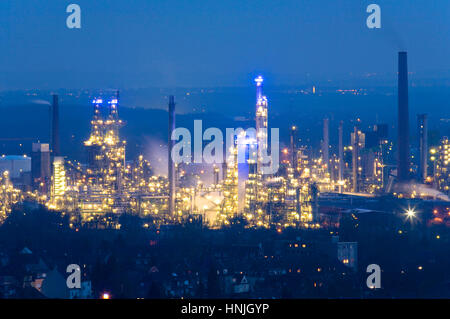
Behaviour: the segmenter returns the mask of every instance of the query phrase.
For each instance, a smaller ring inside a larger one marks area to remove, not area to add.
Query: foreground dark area
[[[221,230],[211,230],[194,223],[177,226],[164,226],[159,229],[143,228],[141,218],[124,214],[119,219],[121,230],[82,228],[69,228],[67,217],[44,209],[30,210],[16,209],[0,229],[0,297],[6,298],[252,298],[450,298],[450,280],[447,270],[450,265],[448,252],[449,230],[444,226],[420,226],[406,223],[400,216],[378,225],[376,220],[346,219],[341,221],[339,229],[315,230],[286,229],[281,232],[267,229],[246,229],[238,220],[229,227]],[[339,261],[337,248],[340,241],[358,242],[358,265],[353,269]],[[66,267],[70,264],[79,264],[82,271],[82,289],[66,289]],[[374,263],[381,266],[381,289],[371,290],[366,286],[366,266]]]

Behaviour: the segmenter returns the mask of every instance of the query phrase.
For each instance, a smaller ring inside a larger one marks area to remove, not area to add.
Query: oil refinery
[[[176,127],[175,96],[168,96],[168,176],[154,174],[151,164],[142,154],[135,159],[126,158],[127,142],[120,137],[120,130],[126,123],[119,118],[120,97],[118,90],[113,96],[93,98],[93,110],[89,136],[84,143],[88,160],[86,164],[71,160],[61,155],[59,137],[59,97],[54,94],[51,108],[52,140],[50,144],[34,143],[31,159],[31,190],[20,190],[13,187],[6,169],[1,177],[0,220],[4,220],[11,210],[11,206],[22,201],[30,201],[44,205],[49,209],[69,214],[73,228],[83,224],[98,228],[120,228],[117,216],[123,213],[134,214],[147,220],[146,227],[182,223],[195,220],[208,227],[217,228],[236,223],[244,223],[245,227],[284,228],[321,228],[323,224],[324,198],[342,199],[357,198],[375,199],[390,196],[397,198],[418,198],[448,202],[449,184],[449,141],[445,136],[438,147],[428,150],[426,113],[418,116],[418,130],[420,137],[420,160],[418,168],[413,170],[408,137],[408,77],[406,52],[400,52],[398,79],[398,157],[397,166],[388,165],[388,158],[394,151],[394,143],[388,139],[387,124],[375,124],[371,130],[362,130],[359,118],[355,121],[348,146],[343,143],[343,120],[339,124],[337,148],[330,146],[330,118],[324,118],[322,144],[319,152],[314,152],[310,145],[300,144],[297,136],[298,128],[295,124],[289,127],[290,142],[288,147],[281,150],[281,166],[274,174],[264,173],[264,154],[269,148],[269,100],[263,93],[263,76],[256,77],[256,100],[254,112],[255,136],[249,136],[250,130],[241,131],[241,136],[234,136],[232,146],[225,150],[227,157],[225,162],[207,166],[201,173],[212,175],[213,183],[205,183],[199,178],[196,183],[187,184],[180,182],[193,163],[175,163],[171,152],[174,146],[173,132]]]

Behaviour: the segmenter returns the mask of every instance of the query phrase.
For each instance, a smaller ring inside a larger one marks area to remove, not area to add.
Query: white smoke
[[[146,143],[145,141],[144,158],[149,161],[153,169],[153,173],[156,175],[168,176],[168,152],[167,143],[159,139],[152,138],[148,137],[145,137]]]
[[[414,183],[401,183],[395,185],[395,190],[400,193],[415,194],[415,196],[420,197],[427,197],[445,201],[450,201],[450,198],[446,195],[439,191],[428,186],[424,184]]]
[[[32,104],[45,105],[49,105],[50,107],[51,103],[50,102],[45,100],[40,99],[36,99],[29,102]]]

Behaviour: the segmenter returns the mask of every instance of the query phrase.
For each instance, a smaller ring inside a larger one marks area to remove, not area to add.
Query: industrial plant
[[[93,110],[89,135],[84,144],[88,162],[82,163],[72,160],[61,153],[58,95],[53,95],[51,107],[51,143],[33,143],[31,157],[3,156],[1,163],[3,172],[0,178],[0,223],[6,219],[13,205],[24,203],[34,203],[68,215],[74,228],[84,225],[91,227],[117,229],[121,227],[117,217],[124,213],[136,215],[146,221],[143,227],[154,227],[195,222],[211,229],[242,222],[246,227],[274,228],[280,231],[288,227],[313,229],[326,227],[334,217],[356,207],[345,203],[366,199],[372,202],[383,201],[387,198],[420,200],[440,209],[444,216],[435,216],[434,222],[449,225],[450,145],[447,137],[442,137],[438,147],[428,149],[428,114],[417,115],[417,131],[420,143],[418,160],[411,156],[409,137],[408,80],[407,52],[398,52],[398,137],[396,142],[389,138],[387,124],[377,123],[369,130],[364,130],[356,118],[350,134],[350,144],[344,145],[344,121],[339,121],[337,146],[330,145],[330,118],[323,118],[323,135],[321,149],[317,152],[297,138],[298,127],[294,124],[279,130],[289,130],[289,146],[281,149],[281,166],[273,175],[262,172],[262,150],[270,149],[268,136],[270,104],[263,92],[263,76],[255,78],[256,94],[254,113],[256,137],[242,145],[237,142],[227,153],[229,157],[225,163],[207,166],[205,174],[211,174],[213,182],[207,185],[200,180],[187,185],[181,181],[192,164],[174,163],[171,152],[175,142],[171,135],[176,126],[175,96],[168,96],[168,176],[154,174],[151,164],[143,155],[130,159],[126,156],[127,142],[121,138],[120,130],[125,125],[134,125],[121,121],[119,114],[120,98],[118,90],[113,96],[99,96],[92,100]],[[17,178],[27,168],[31,173],[29,187],[16,186],[11,181],[11,173]],[[244,164],[237,161],[238,155],[245,158]],[[389,161],[395,156],[395,164]]]

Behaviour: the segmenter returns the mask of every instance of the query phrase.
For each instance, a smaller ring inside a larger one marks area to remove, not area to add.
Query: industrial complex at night
[[[132,1],[30,1],[4,0],[0,2],[0,204],[0,299],[151,299],[140,303],[151,316],[161,307],[165,317],[192,318],[251,316],[279,318],[278,312],[291,306],[296,316],[308,309],[357,314],[353,305],[328,299],[450,299],[450,107],[449,27],[450,1],[435,1],[419,6],[406,0],[367,2],[357,1],[248,0],[231,2],[198,0]],[[339,303],[347,307],[344,311],[335,310]]]

